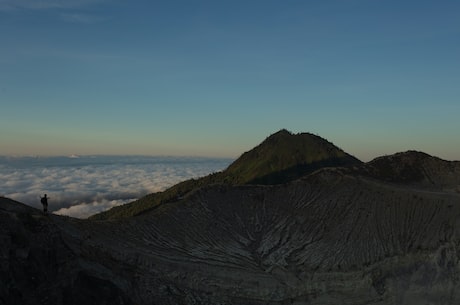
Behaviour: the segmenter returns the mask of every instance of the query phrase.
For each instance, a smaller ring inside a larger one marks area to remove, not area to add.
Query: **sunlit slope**
[[[308,133],[293,134],[283,129],[267,138],[260,144],[253,149],[245,153],[229,166],[226,170],[197,179],[191,179],[180,183],[162,192],[151,194],[131,203],[113,208],[108,211],[95,215],[90,219],[116,219],[138,215],[161,204],[178,200],[191,191],[207,185],[218,184],[238,185],[245,184],[256,184],[271,185],[289,182],[313,172],[318,169],[326,167],[349,166],[362,164],[359,160],[340,149],[321,137]]]

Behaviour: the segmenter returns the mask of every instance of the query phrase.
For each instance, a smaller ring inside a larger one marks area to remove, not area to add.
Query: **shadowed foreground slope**
[[[74,296],[87,304],[239,304],[441,304],[460,304],[460,196],[458,192],[460,169],[458,162],[448,162],[427,156],[413,162],[420,155],[409,153],[409,161],[399,155],[386,157],[385,166],[380,166],[379,160],[349,168],[327,168],[286,184],[278,185],[210,185],[191,192],[180,200],[161,205],[136,217],[102,221],[80,220],[56,216],[42,217],[34,210],[3,198],[0,210],[2,250],[0,301],[4,304],[72,304]],[[410,175],[402,182],[381,173],[387,167],[418,173],[422,164],[423,175]],[[33,282],[38,277],[46,281]]]
[[[98,270],[100,265],[92,256],[87,254],[83,242],[84,238],[79,232],[74,240],[66,229],[75,230],[71,219],[52,215],[45,217],[42,213],[35,209],[9,199],[0,197],[0,305],[21,304],[38,304],[42,305],[61,304],[69,305],[90,304],[133,304],[124,296],[124,292],[114,278],[105,278]],[[110,259],[106,256],[103,261],[106,266]],[[117,266],[122,266],[124,262],[116,262]]]

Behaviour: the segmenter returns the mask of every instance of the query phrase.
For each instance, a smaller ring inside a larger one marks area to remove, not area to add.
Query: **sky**
[[[311,132],[321,136],[364,161],[386,154],[415,149],[449,160],[460,160],[460,97],[460,1],[328,0],[215,0],[211,1],[191,0],[144,1],[108,0],[0,0],[0,155],[126,154],[207,156],[235,158],[283,127],[293,132]]]

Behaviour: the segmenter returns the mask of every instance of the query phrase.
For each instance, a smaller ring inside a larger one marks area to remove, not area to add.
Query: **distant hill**
[[[134,216],[154,208],[164,203],[176,201],[192,191],[208,185],[219,184],[235,185],[254,184],[271,185],[287,183],[325,167],[337,167],[358,165],[362,162],[321,137],[308,133],[293,134],[284,128],[266,138],[263,142],[251,150],[246,152],[229,166],[226,170],[197,179],[191,179],[175,185],[163,192],[153,193],[131,203],[116,207],[90,217],[92,219],[115,219]]]

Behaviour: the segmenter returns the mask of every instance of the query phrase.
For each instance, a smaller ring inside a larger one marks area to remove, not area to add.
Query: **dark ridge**
[[[390,182],[401,183],[420,182],[425,177],[423,170],[422,163],[426,160],[433,157],[429,155],[421,152],[411,151],[400,153],[388,156],[379,157],[369,162],[364,168],[365,171],[369,176]]]
[[[427,188],[442,189],[446,190],[448,189],[455,190],[460,182],[460,162],[456,161],[446,161],[425,153],[411,150],[411,151],[402,152],[387,156],[379,157],[359,167],[358,172],[363,175],[386,182],[416,186]]]
[[[3,210],[13,212],[29,213],[33,214],[37,213],[38,215],[39,211],[38,210],[17,201],[13,200],[12,199],[0,196],[0,205]]]

